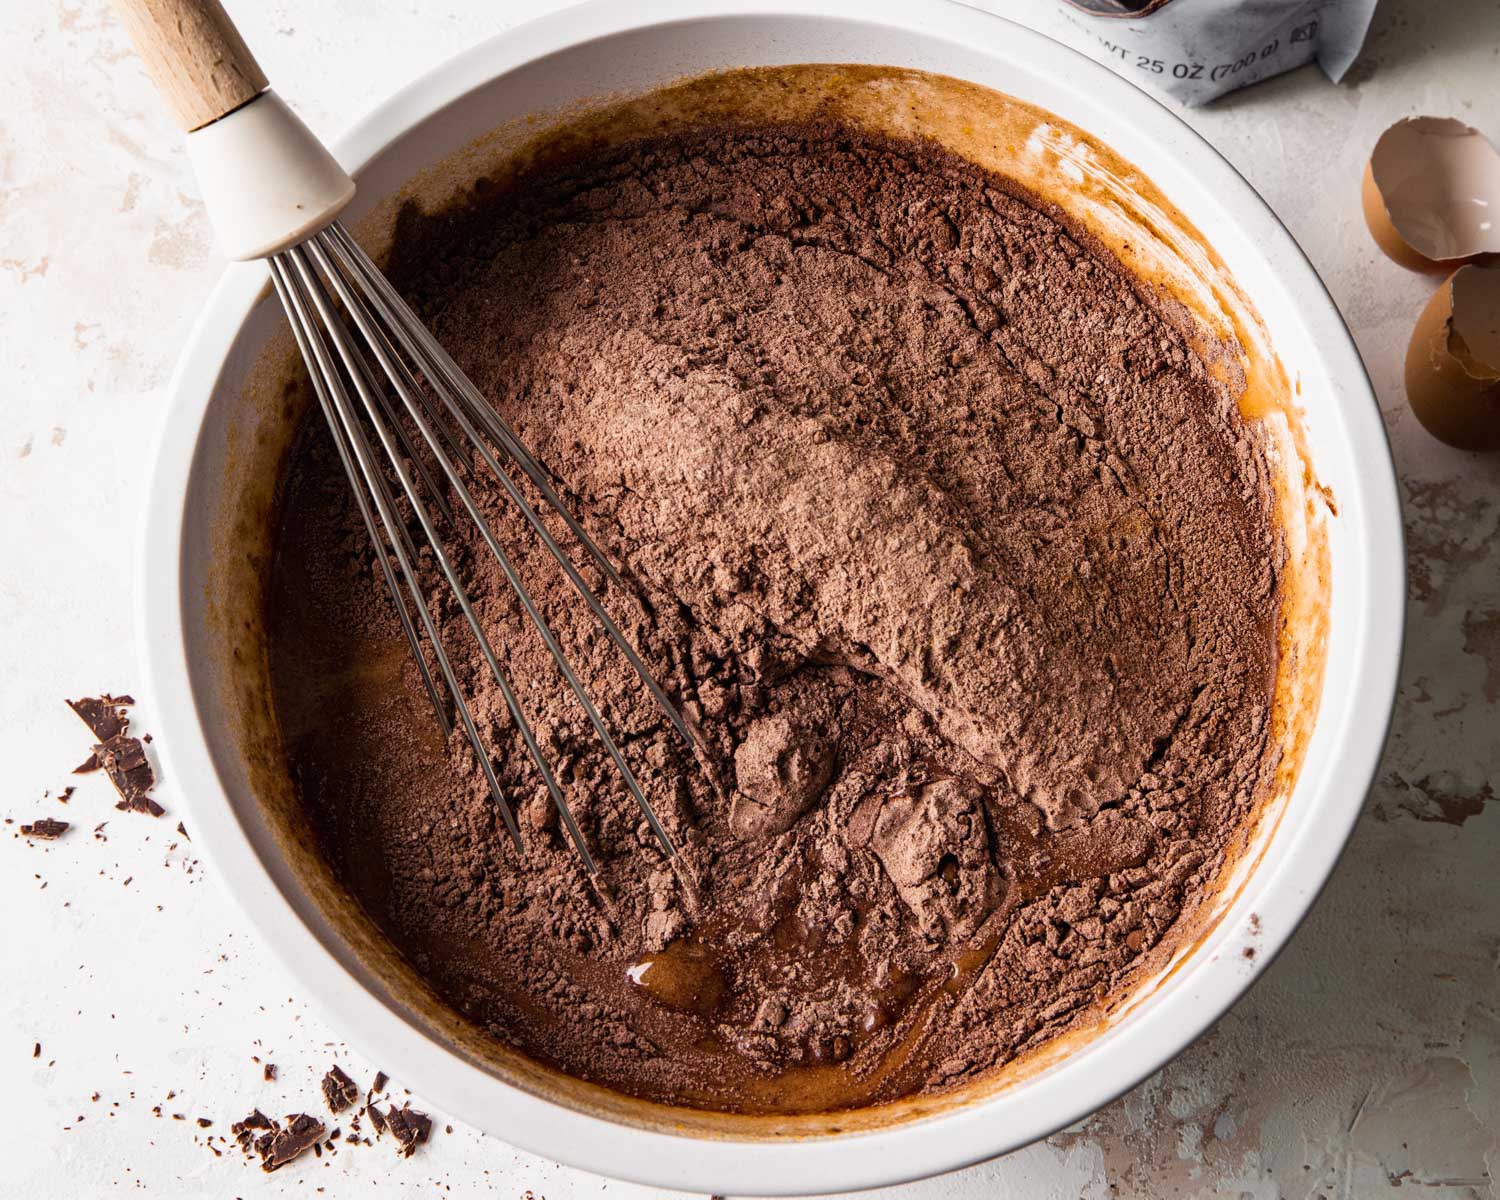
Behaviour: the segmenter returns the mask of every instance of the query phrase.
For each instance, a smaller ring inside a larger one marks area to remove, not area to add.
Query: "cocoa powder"
[[[274,691],[291,770],[322,851],[383,930],[455,1007],[507,1043],[570,1073],[655,1100],[737,1111],[801,1111],[857,1106],[971,1080],[1073,1025],[1130,983],[1143,955],[1185,928],[1274,764],[1267,740],[1279,605],[1267,466],[1234,406],[1142,284],[1078,232],[1001,179],[926,143],[890,141],[832,124],[674,134],[549,165],[439,217],[404,213],[392,274],[445,346],[554,474],[573,509],[628,581],[612,587],[571,540],[563,543],[697,733],[700,750],[686,748],[481,464],[470,485],[681,852],[697,898],[672,870],[483,542],[466,520],[443,531],[485,629],[597,859],[609,905],[589,885],[458,608],[426,554],[422,581],[524,834],[524,856],[510,843],[468,744],[438,733],[325,430],[310,423],[287,464],[278,552],[268,585]]]

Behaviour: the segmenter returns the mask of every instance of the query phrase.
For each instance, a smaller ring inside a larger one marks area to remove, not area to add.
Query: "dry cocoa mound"
[[[583,570],[701,740],[696,754],[683,744],[481,463],[470,484],[697,881],[695,901],[674,873],[488,550],[467,521],[442,530],[482,622],[600,866],[613,910],[588,883],[499,693],[430,555],[421,578],[524,836],[524,855],[511,844],[469,745],[438,733],[325,429],[311,421],[286,465],[279,547],[268,590],[273,682],[291,770],[324,855],[394,943],[455,1007],[502,1041],[573,1074],[655,1100],[737,1111],[830,1109],[871,1103],[968,1081],[1079,1022],[1192,914],[1265,780],[1278,599],[1268,468],[1233,404],[1140,283],[1084,237],[1001,179],[928,144],[880,139],[834,124],[670,135],[548,166],[440,217],[405,214],[392,273],[445,346],[543,461],[586,528],[621,567],[624,588]]]

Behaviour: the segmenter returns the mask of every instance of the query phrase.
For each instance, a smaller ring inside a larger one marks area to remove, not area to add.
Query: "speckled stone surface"
[[[102,777],[70,778],[88,738],[61,698],[137,687],[130,578],[141,469],[174,360],[219,270],[182,150],[104,3],[0,5],[0,603],[0,742],[7,760],[0,839],[0,1197],[377,1195],[636,1196],[649,1193],[532,1158],[437,1114],[433,1142],[399,1163],[389,1145],[355,1148],[264,1175],[215,1138],[254,1105],[274,1115],[320,1108],[317,1081],[335,1058],[363,1085],[379,1065],[344,1047],[335,1021],[308,1010],[175,827],[183,799],[163,780],[164,819],[116,812]],[[1290,947],[1230,1015],[1163,1072],[1075,1128],[989,1165],[899,1190],[904,1197],[1366,1197],[1409,1186],[1442,1200],[1500,1195],[1500,655],[1500,460],[1453,452],[1429,440],[1406,409],[1399,376],[1410,325],[1434,283],[1388,264],[1365,235],[1358,208],[1359,171],[1378,132],[1403,114],[1458,115],[1500,139],[1500,6],[1493,0],[1384,0],[1366,53],[1343,88],[1307,68],[1187,116],[1260,190],[1311,256],[1352,327],[1380,397],[1402,480],[1411,582],[1407,656],[1392,736],[1376,785],[1338,873]],[[478,39],[558,3],[405,3],[230,3],[263,63],[317,129],[337,130],[394,87]],[[14,829],[42,815],[75,822],[60,842],[30,845]],[[1019,18],[1055,28],[1048,2],[1031,0]],[[267,1083],[252,1055],[278,1063],[278,1079]],[[140,730],[150,731],[150,697],[141,696]]]

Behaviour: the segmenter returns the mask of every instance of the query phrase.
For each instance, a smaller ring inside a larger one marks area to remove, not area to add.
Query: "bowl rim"
[[[1366,572],[1346,618],[1359,626],[1366,652],[1349,669],[1350,712],[1331,736],[1338,777],[1318,795],[1318,820],[1276,834],[1293,838],[1278,872],[1257,887],[1261,953],[1254,963],[1197,974],[1194,987],[1160,995],[1116,1035],[1107,1072],[1088,1053],[1063,1060],[1024,1085],[933,1116],[841,1136],[768,1141],[710,1140],[627,1126],[573,1110],[514,1088],[435,1044],[370,993],[318,939],[279,892],[229,803],[197,711],[185,637],[183,524],[200,426],[236,340],[265,287],[267,269],[258,263],[232,265],[209,297],[177,363],[154,443],[141,517],[135,588],[138,644],[165,774],[183,785],[198,845],[254,931],[328,1020],[433,1104],[526,1151],[615,1178],[690,1191],[785,1195],[886,1186],[969,1166],[1044,1138],[1113,1100],[1180,1053],[1243,994],[1286,943],[1331,875],[1361,809],[1388,733],[1399,670],[1405,606],[1405,563],[1395,469],[1379,407],[1351,335],[1312,265],[1258,193],[1216,150],[1162,104],[1101,64],[1030,29],[955,2],[925,7],[919,17],[904,0],[629,0],[586,0],[494,35],[430,70],[388,97],[331,144],[339,160],[354,172],[415,125],[503,73],[554,52],[623,33],[677,22],[743,18],[833,18],[973,44],[985,38],[994,55],[1071,74],[1094,105],[1125,113],[1144,139],[1192,159],[1194,170],[1221,193],[1296,307],[1330,379],[1341,380],[1340,413],[1359,472],[1356,493],[1339,499],[1365,551]],[[509,1094],[500,1112],[493,1102],[497,1085]]]

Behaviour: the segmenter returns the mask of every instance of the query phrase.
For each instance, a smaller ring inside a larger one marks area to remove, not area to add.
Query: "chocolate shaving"
[[[256,1130],[273,1130],[277,1127],[274,1122],[259,1110],[255,1108],[248,1116],[231,1125],[231,1132],[243,1151],[249,1154]]]
[[[129,737],[122,734],[94,747],[94,753],[99,757],[106,770],[127,776],[146,764],[143,746],[139,739]]]
[[[159,817],[164,814],[165,810],[160,804],[150,797],[142,796],[136,796],[127,801],[119,801],[116,806],[118,809],[148,814],[153,817]]]
[[[155,783],[154,771],[145,757],[142,740],[128,736],[129,722],[123,707],[135,704],[134,698],[127,694],[116,697],[106,694],[99,697],[66,702],[99,740],[88,758],[73,771],[78,774],[104,769],[120,796],[116,809],[146,813],[154,817],[162,815],[165,809],[148,794]]]
[[[40,840],[53,840],[61,836],[70,826],[69,822],[48,818],[42,818],[33,823],[20,825],[20,833],[25,836]]]
[[[410,1157],[418,1145],[427,1141],[431,1128],[431,1118],[424,1113],[411,1109],[409,1104],[398,1108],[391,1106],[386,1116],[386,1123],[390,1131],[397,1140],[397,1151],[403,1157]]]
[[[123,732],[128,726],[128,720],[118,705],[122,703],[134,703],[128,698],[119,700],[106,694],[96,698],[86,698],[76,701],[70,700],[66,702],[100,742],[106,742]]]
[[[359,1098],[359,1089],[352,1079],[335,1064],[325,1075],[321,1082],[321,1088],[325,1102],[331,1113],[338,1114],[357,1102]]]
[[[154,772],[145,757],[142,742],[123,733],[93,748],[95,753],[121,797],[116,806],[119,810],[145,812],[153,816],[160,816],[164,809],[147,794],[155,782]]]
[[[257,1140],[256,1148],[262,1159],[262,1169],[267,1172],[278,1170],[321,1141],[325,1128],[322,1120],[307,1114],[290,1114],[287,1118],[287,1126]]]

